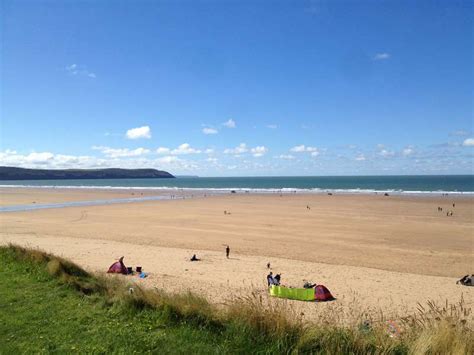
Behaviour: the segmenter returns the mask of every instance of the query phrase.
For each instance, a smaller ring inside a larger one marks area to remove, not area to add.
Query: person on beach
[[[267,264],[267,269],[270,269],[271,267],[271,265],[269,261]]]
[[[191,262],[196,261],[200,261],[199,257],[198,259],[195,253],[191,258],[190,261],[193,261]]]
[[[280,285],[281,278],[281,274],[277,274],[273,279],[274,279],[274,284],[278,286],[279,285]]]
[[[226,247],[226,257],[229,258],[230,252],[230,248],[228,244]]]
[[[273,273],[271,272],[267,275],[267,279],[268,287],[269,287],[275,284],[274,277],[273,278]]]

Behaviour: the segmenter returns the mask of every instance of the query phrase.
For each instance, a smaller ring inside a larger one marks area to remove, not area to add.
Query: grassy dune
[[[222,309],[215,308],[204,299],[192,294],[170,295],[162,291],[143,289],[121,278],[92,275],[68,261],[43,252],[10,245],[0,248],[1,267],[0,272],[0,354],[17,352],[26,353],[57,352],[61,353],[78,352],[82,353],[129,352],[182,353],[186,352],[205,353],[280,353],[355,354],[474,354],[474,334],[466,319],[472,316],[470,308],[463,304],[441,307],[430,304],[415,315],[398,321],[396,331],[384,321],[373,321],[364,325],[363,318],[355,319],[353,325],[343,326],[332,321],[330,316],[326,315],[312,324],[305,323],[296,316],[256,295],[233,302]]]

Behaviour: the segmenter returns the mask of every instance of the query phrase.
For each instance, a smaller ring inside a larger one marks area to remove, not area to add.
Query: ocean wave
[[[2,184],[0,188],[27,188],[50,189],[75,189],[110,190],[144,190],[167,191],[173,192],[180,191],[194,191],[207,192],[217,194],[229,193],[233,192],[238,193],[277,194],[325,194],[329,193],[352,194],[382,194],[387,193],[395,195],[468,195],[474,195],[474,191],[449,191],[439,190],[433,191],[425,190],[375,189],[349,188],[345,189],[335,188],[295,188],[291,187],[277,188],[256,188],[234,187],[188,187],[152,186],[148,187],[140,186],[105,186],[83,185],[78,186],[70,185],[61,186],[55,185],[42,185]]]

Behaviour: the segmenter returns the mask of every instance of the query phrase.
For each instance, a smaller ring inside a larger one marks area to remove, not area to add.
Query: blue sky
[[[0,165],[44,168],[149,167],[167,170],[173,173],[209,176],[282,175],[442,174],[473,173],[473,3],[469,1],[156,1],[20,1],[2,0]]]

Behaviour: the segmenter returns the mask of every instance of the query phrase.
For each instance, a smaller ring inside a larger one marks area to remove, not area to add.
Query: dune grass
[[[342,326],[326,314],[310,323],[256,294],[230,302],[226,307],[218,309],[202,298],[189,293],[173,295],[157,290],[144,289],[119,277],[103,277],[90,274],[71,262],[43,252],[11,245],[0,249],[1,266],[0,273],[0,353],[78,352],[82,353],[129,352],[182,353],[191,351],[195,353],[268,353],[363,354],[474,354],[474,335],[466,319],[472,316],[471,309],[462,303],[442,307],[431,303],[414,315],[398,321],[396,332],[384,321],[363,322],[367,319],[356,319],[352,325]]]

